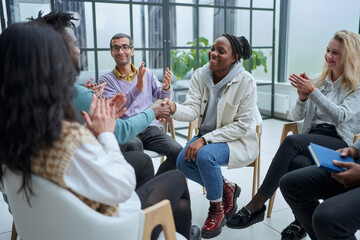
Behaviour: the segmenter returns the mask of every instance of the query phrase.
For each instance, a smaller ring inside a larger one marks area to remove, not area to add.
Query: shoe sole
[[[219,228],[213,231],[203,231],[203,229],[201,229],[201,234],[202,238],[207,238],[205,239],[212,238],[218,236],[222,232],[222,228],[225,226],[226,222],[226,218],[224,218]]]
[[[233,226],[226,224],[226,226],[232,229],[243,229],[255,224],[263,221],[264,219],[265,218],[261,219],[255,221],[250,224],[242,226]]]
[[[240,226],[236,226],[228,225],[228,223],[226,223],[226,226],[233,229],[243,229],[255,224],[263,221],[265,217],[266,207],[265,208],[264,213],[260,216],[259,216],[252,221],[252,222],[246,225]]]
[[[234,184],[236,185],[236,188],[233,200],[234,205],[232,210],[227,214],[225,215],[226,217],[226,219],[233,215],[233,213],[234,215],[237,209],[237,199],[239,196],[241,192],[240,186],[239,188],[238,185]]]

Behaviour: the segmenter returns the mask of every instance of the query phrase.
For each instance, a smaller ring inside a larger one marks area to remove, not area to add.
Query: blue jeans
[[[200,136],[195,136],[184,148],[180,153],[177,158],[177,166],[179,170],[183,172],[186,177],[196,182],[205,187],[207,192],[207,196],[206,196],[208,200],[216,200],[222,197],[223,189],[223,179],[220,165],[227,165],[229,160],[229,148],[227,143],[214,143],[208,144],[202,147],[197,153],[195,161],[189,161],[185,159],[185,152],[188,146],[193,142],[200,138]]]

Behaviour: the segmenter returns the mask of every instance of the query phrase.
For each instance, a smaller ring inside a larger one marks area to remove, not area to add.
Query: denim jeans
[[[206,196],[208,200],[216,200],[222,197],[223,189],[223,179],[220,165],[227,165],[229,160],[229,148],[227,143],[214,143],[208,144],[202,147],[198,152],[196,156],[196,161],[191,161],[185,160],[185,152],[188,146],[195,141],[201,137],[196,135],[183,149],[178,156],[177,161],[177,166],[179,170],[183,172],[186,177],[196,182],[205,187],[207,192],[207,196]]]

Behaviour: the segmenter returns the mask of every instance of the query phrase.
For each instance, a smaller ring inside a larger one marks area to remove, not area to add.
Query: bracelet
[[[170,86],[166,89],[162,89],[165,91],[169,91],[171,89],[171,85],[168,85]]]
[[[309,93],[310,94],[316,89],[313,85],[312,88]]]

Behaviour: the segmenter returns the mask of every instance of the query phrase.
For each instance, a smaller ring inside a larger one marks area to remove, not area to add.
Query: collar
[[[114,74],[117,79],[118,80],[122,79],[128,82],[132,82],[135,76],[138,72],[138,71],[133,64],[131,64],[131,68],[132,72],[128,75],[124,75],[120,73],[116,67],[116,65],[113,71]]]
[[[326,77],[325,82],[330,85],[337,86],[335,87],[340,86],[341,86],[343,75],[343,74],[333,82],[331,79],[331,73],[329,73]]]

